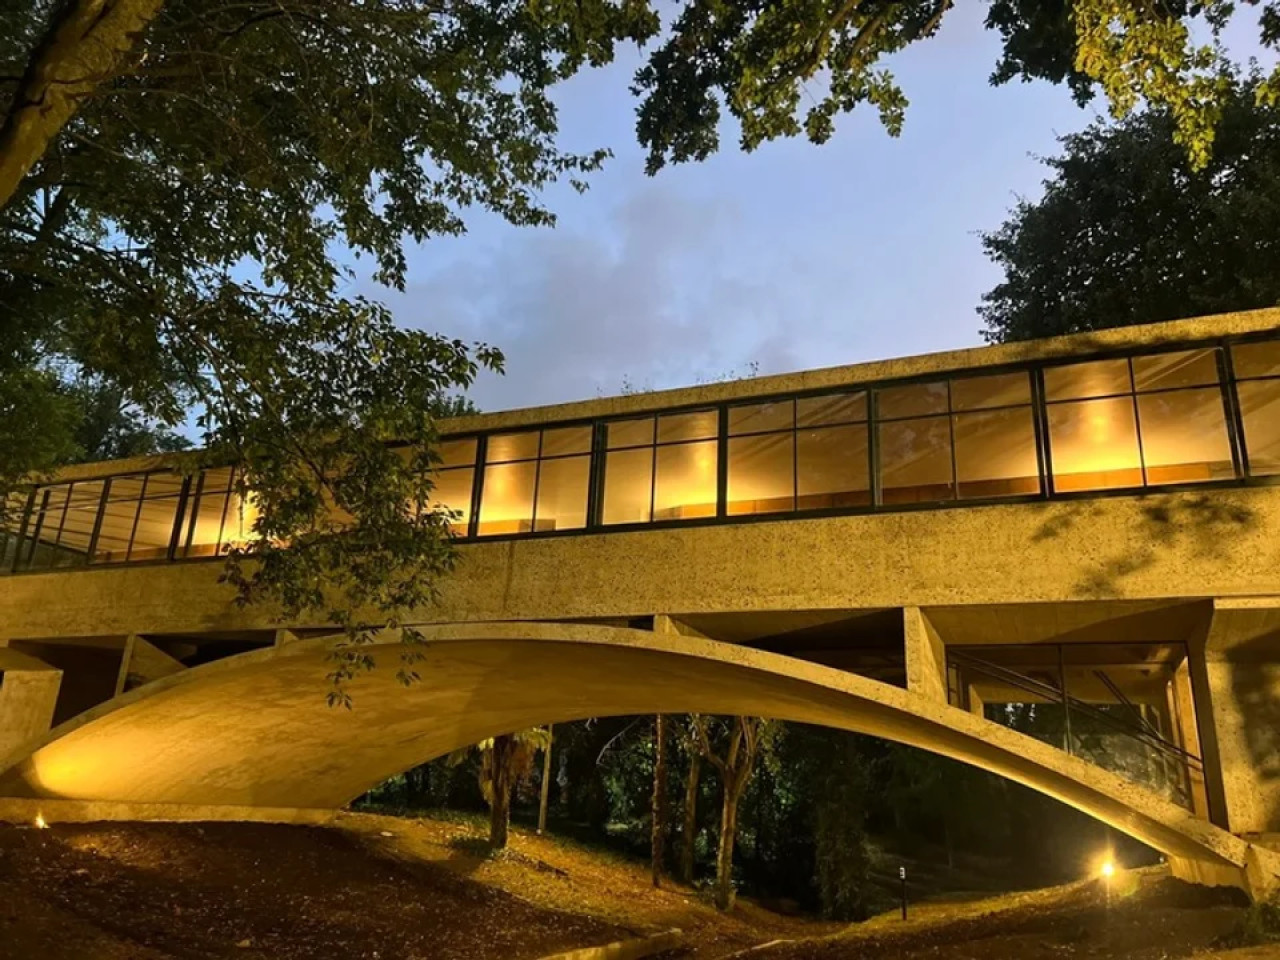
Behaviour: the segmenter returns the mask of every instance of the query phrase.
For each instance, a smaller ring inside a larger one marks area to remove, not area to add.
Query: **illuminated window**
[[[456,535],[465,536],[468,532],[471,515],[471,504],[474,484],[477,441],[473,438],[442,441],[435,450],[441,460],[432,472],[432,483],[431,500],[436,509],[449,515],[451,531]]]
[[[961,378],[889,388],[878,392],[877,407],[881,494],[884,504],[897,504],[1034,495],[1040,491],[1035,432],[1028,373],[1020,372]]]
[[[727,512],[731,515],[759,514],[785,511],[864,506],[870,503],[866,392],[854,392],[735,406],[729,409]]]
[[[605,430],[606,450],[601,523],[611,525],[708,517],[716,515],[718,461],[717,442],[719,415],[714,409],[693,412],[619,420],[608,423]]]
[[[1209,481],[1234,477],[1234,467],[1219,380],[1217,350],[1208,348],[1053,367],[1045,371],[1050,447],[1055,490],[1082,491]]]
[[[493,535],[578,529],[586,525],[588,480],[590,469],[591,427],[581,426],[495,435],[488,438],[477,531],[481,535]]]
[[[1236,391],[1244,433],[1244,440],[1250,476],[1280,475],[1280,341],[1273,340],[1232,346],[1232,363],[1237,380]]]

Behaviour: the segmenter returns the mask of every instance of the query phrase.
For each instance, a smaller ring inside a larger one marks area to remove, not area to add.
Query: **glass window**
[[[187,558],[215,556],[221,552],[222,538],[228,507],[233,495],[231,490],[233,471],[229,468],[220,468],[205,471],[194,479],[191,496],[188,507],[184,542],[178,554]],[[98,560],[98,555],[103,553],[102,533],[100,532],[96,562],[104,562]],[[102,528],[106,530],[106,517]],[[114,545],[109,552],[114,552]]]
[[[73,483],[58,542],[59,549],[72,566],[86,563],[96,521],[101,503],[104,485],[103,480]]]
[[[127,559],[131,561],[157,560],[166,558],[173,538],[179,500],[183,479],[179,474],[153,473],[146,476],[142,498],[135,522]]]
[[[545,458],[581,454],[589,454],[591,450],[591,428],[586,426],[545,430],[542,435],[541,456]]]
[[[1136,389],[1141,392],[1186,387],[1215,385],[1219,383],[1219,375],[1216,350],[1211,348],[1133,357],[1133,372]]]
[[[1054,483],[1056,491],[1097,490],[1142,485],[1142,476],[1132,396],[1124,397],[1050,404],[1048,408],[1049,435]]]
[[[437,470],[434,475],[431,496],[433,504],[441,511],[450,514],[450,528],[455,535],[466,536],[469,527],[475,471],[473,467],[460,467],[456,468]]]
[[[795,506],[795,486],[794,433],[789,430],[785,432],[730,438],[728,448],[727,512],[731,515],[751,514],[793,510]]]
[[[1044,370],[1046,397],[1047,401],[1101,397],[1132,393],[1128,359],[1120,358],[1051,367]]]
[[[486,462],[491,463],[506,462],[537,458],[539,450],[540,431],[493,435],[487,439]]]
[[[742,406],[737,406],[729,408],[729,432],[731,436],[745,434],[760,433],[791,429],[795,422],[795,412],[794,403],[789,400]]]
[[[796,440],[797,475],[797,506],[801,509],[853,508],[869,505],[871,500],[868,443],[868,427],[864,424],[851,424],[799,431]]]
[[[512,462],[486,465],[484,474],[478,532],[483,535],[496,535],[532,532],[534,499],[537,470],[537,461]]]
[[[865,421],[867,417],[867,396],[865,390],[853,393],[841,393],[802,398],[796,400],[796,422],[799,427],[831,425]]]
[[[1142,450],[1147,482],[1152,485],[1175,483],[1200,482],[1233,478],[1234,469],[1221,392],[1218,388],[1140,394],[1138,398]]]
[[[652,498],[653,447],[645,447],[609,452],[605,464],[604,487],[601,521],[607,525],[649,522],[651,518]]]
[[[973,410],[1031,404],[1029,375],[1025,372],[1007,374],[959,378],[951,381],[951,395],[952,409],[956,411]]]
[[[885,388],[877,391],[877,417],[882,420],[921,416],[931,414],[948,412],[948,385],[946,381],[932,382]]]
[[[475,462],[477,441],[474,437],[454,440],[443,440],[437,445],[436,452],[440,460],[440,468],[446,468],[464,466],[473,466]]]
[[[1280,339],[1235,345],[1231,347],[1234,374],[1237,379],[1245,379],[1263,377],[1280,376]]]
[[[1280,474],[1280,379],[1241,382],[1236,385],[1244,431],[1250,474],[1256,476]]]
[[[719,415],[716,409],[689,413],[660,416],[657,422],[657,443],[666,443],[713,438],[717,437],[719,430]]]
[[[949,417],[943,416],[883,423],[879,425],[880,462],[882,499],[885,504],[896,504],[939,501],[955,498],[952,470],[952,455]]]
[[[654,491],[653,516],[654,520],[684,519],[716,515],[717,467],[717,443],[713,441],[657,446]]]
[[[535,518],[537,531],[579,529],[586,525],[590,459],[587,455],[542,460],[539,467]]]
[[[648,417],[641,419],[615,421],[608,423],[606,432],[608,448],[612,449],[652,444],[654,439],[654,417]]]
[[[958,495],[962,499],[1035,495],[1041,493],[1033,417],[1029,405],[985,411],[960,413],[954,416],[954,434]]]

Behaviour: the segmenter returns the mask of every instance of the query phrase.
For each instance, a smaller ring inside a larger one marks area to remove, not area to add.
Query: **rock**
[[[246,938],[234,944],[236,947],[242,949],[247,949],[252,947],[252,942],[250,938]]]
[[[380,832],[380,836],[386,838],[390,838],[394,836],[392,832],[384,830]]]

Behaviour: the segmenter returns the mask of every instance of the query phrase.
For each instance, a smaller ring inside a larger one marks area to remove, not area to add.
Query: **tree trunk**
[[[667,827],[667,801],[668,763],[666,747],[666,719],[661,713],[655,717],[655,760],[651,815],[651,871],[653,887],[659,887],[664,857],[665,840]]]
[[[738,806],[745,780],[740,785],[736,776],[726,778],[723,793],[722,812],[717,861],[715,896],[715,904],[720,911],[727,912],[733,908],[736,896],[736,892],[733,882],[733,855],[736,837]]]
[[[516,743],[514,735],[506,734],[494,738],[491,761],[490,835],[489,839],[490,847],[495,850],[505,849],[508,839],[513,774],[512,767]]]
[[[547,731],[548,735],[547,743],[544,752],[544,759],[540,792],[539,811],[537,832],[540,836],[545,833],[548,812],[549,790],[552,771],[552,745],[553,727],[548,725]]]
[[[681,879],[685,884],[693,884],[697,829],[697,804],[701,766],[701,755],[691,752],[686,782],[680,873]]]
[[[159,14],[165,0],[75,0],[55,6],[55,15],[39,45],[31,53],[7,114],[0,121],[0,210],[5,207],[30,169],[37,163],[85,97],[120,74],[148,24]]]

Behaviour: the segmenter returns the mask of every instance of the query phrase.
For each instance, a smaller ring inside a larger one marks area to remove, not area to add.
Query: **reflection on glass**
[[[791,510],[795,508],[794,491],[795,478],[793,453],[794,433],[788,432],[729,439],[728,451],[727,512],[731,515],[755,514]]]
[[[433,488],[431,494],[431,500],[434,507],[442,512],[448,513],[450,517],[449,523],[451,531],[456,535],[463,536],[467,534],[471,511],[471,504],[475,473],[474,468],[463,467],[437,471],[433,477]]]
[[[1120,358],[1045,368],[1044,375],[1046,397],[1048,401],[1111,396],[1131,392],[1131,387],[1128,360]]]
[[[865,423],[805,430],[797,434],[797,506],[802,509],[848,508],[866,506],[871,501],[868,450],[868,429]]]
[[[461,466],[471,466],[475,463],[477,442],[475,438],[467,438],[463,439],[441,441],[436,448],[436,452],[440,460],[440,467],[445,468]]]
[[[1097,490],[1142,485],[1142,475],[1132,397],[1126,397],[1053,404],[1048,407],[1049,434],[1054,486],[1057,491]]]
[[[142,500],[138,512],[128,555],[130,561],[161,560],[167,556],[177,516],[178,498],[166,492],[157,497],[152,497],[152,484],[148,483],[147,497]],[[155,484],[163,490],[164,484]]]
[[[719,414],[717,410],[706,410],[689,413],[659,416],[657,424],[657,443],[665,443],[713,438],[719,434]]]
[[[1007,374],[958,378],[951,382],[951,401],[953,411],[961,411],[1030,404],[1030,380],[1026,371]]]
[[[1217,351],[1211,348],[1159,354],[1133,358],[1133,371],[1135,386],[1138,391],[1164,390],[1173,388],[1216,385],[1219,381]]]
[[[591,428],[587,426],[580,426],[547,430],[543,431],[541,453],[543,458],[575,454],[588,454],[591,449]]]
[[[533,529],[533,509],[537,462],[530,461],[517,463],[503,463],[486,466],[482,488],[478,532],[487,535],[496,535],[529,532]]]
[[[184,542],[179,551],[180,556],[192,558],[219,555],[229,504],[233,498],[230,492],[233,472],[229,467],[205,471],[195,479],[188,507]],[[112,543],[104,549],[103,537],[107,531],[106,517],[100,532],[94,562],[109,562],[118,548],[119,532],[118,523],[114,523]]]
[[[864,390],[852,393],[842,393],[811,397],[801,398],[796,401],[796,411],[797,425],[801,427],[829,425],[863,421],[867,420],[867,396]]]
[[[1235,345],[1231,348],[1234,373],[1237,379],[1260,377],[1280,376],[1280,340],[1265,341]]]
[[[882,389],[877,392],[877,416],[882,419],[892,419],[948,412],[948,385],[946,381],[938,381]]]
[[[538,457],[539,430],[517,433],[493,435],[488,438],[486,452],[486,462],[493,463],[529,459]]]
[[[590,464],[590,459],[587,455],[541,461],[539,468],[536,513],[536,528],[540,531],[579,529],[586,525],[587,499]]]
[[[1280,380],[1260,380],[1238,383],[1237,388],[1244,431],[1250,474],[1256,476],[1280,474]]]
[[[944,416],[879,424],[879,435],[882,498],[885,504],[894,504],[941,501],[954,498],[949,417]]]
[[[716,515],[717,465],[717,442],[709,441],[657,447],[653,512],[653,520],[686,519]]]
[[[794,424],[795,415],[793,402],[789,400],[733,407],[729,408],[729,435],[737,435],[790,429]]]
[[[644,418],[615,421],[608,423],[606,433],[607,446],[611,449],[652,444],[654,437],[654,418],[649,416]]]
[[[1217,388],[1138,395],[1143,459],[1149,484],[1199,482],[1230,478],[1235,475],[1221,394]]]
[[[1039,494],[1040,486],[1033,418],[1029,407],[1014,407],[1005,409],[957,414],[954,418],[955,451],[959,498],[974,499]]]
[[[653,447],[640,448],[611,452],[606,457],[601,523],[608,525],[648,522],[651,518],[652,492]]]

